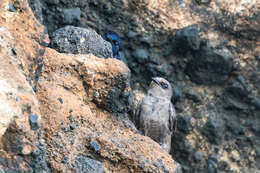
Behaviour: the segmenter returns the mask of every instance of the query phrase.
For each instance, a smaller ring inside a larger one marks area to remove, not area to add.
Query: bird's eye
[[[118,45],[118,41],[114,40],[112,41],[114,45]]]
[[[106,39],[106,41],[111,42],[111,40],[108,36]]]
[[[160,83],[163,89],[167,89],[168,88],[168,84],[163,82]]]

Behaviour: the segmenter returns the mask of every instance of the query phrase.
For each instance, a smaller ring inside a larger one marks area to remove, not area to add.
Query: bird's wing
[[[171,102],[169,105],[169,127],[170,131],[176,131],[177,125],[177,121],[176,112],[174,107]]]
[[[135,111],[134,121],[138,130],[140,127],[140,118],[142,106],[143,99],[140,101],[139,101],[136,112]]]

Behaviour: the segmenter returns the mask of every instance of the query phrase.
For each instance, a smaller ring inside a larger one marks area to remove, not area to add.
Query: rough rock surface
[[[0,172],[35,172],[39,173],[58,172],[113,172],[120,172],[124,173],[133,172],[177,172],[178,164],[158,144],[149,138],[139,134],[130,120],[128,113],[132,104],[132,97],[130,85],[130,72],[127,66],[122,62],[113,58],[103,59],[90,54],[84,54],[76,55],[59,53],[55,50],[45,47],[50,43],[45,29],[34,16],[26,0],[12,1],[0,0],[0,97]],[[58,1],[47,1],[54,6]],[[15,10],[10,10],[10,2]]]
[[[122,56],[124,56],[131,71],[131,80],[132,88],[137,90],[134,105],[148,86],[152,76],[162,76],[172,83],[176,96],[174,101],[180,126],[173,139],[172,156],[181,163],[183,172],[193,173],[224,172],[240,173],[247,172],[252,173],[259,172],[260,145],[259,134],[260,128],[259,115],[260,75],[259,58],[260,51],[259,44],[260,26],[259,13],[260,5],[259,0],[224,1],[220,0],[178,0],[174,1],[162,0],[138,0],[128,1],[124,0],[114,1],[102,0],[98,1],[42,0],[42,7],[44,22],[50,35],[56,30],[64,26],[63,11],[67,9],[80,8],[81,14],[81,21],[74,26],[90,27],[102,34],[111,30],[119,34],[122,41]],[[184,32],[195,26],[194,32],[190,35]],[[224,56],[218,53],[223,50],[229,53]],[[211,140],[213,134],[219,140]],[[181,46],[176,46],[176,42],[182,42]],[[223,129],[221,137],[219,133],[219,128]]]
[[[77,27],[71,26],[66,26],[55,31],[52,35],[51,47],[62,53],[83,54],[92,54],[98,57],[104,57],[106,58],[113,57],[112,51],[112,47],[110,43],[106,41],[99,35],[93,30],[89,28],[88,29],[84,28]]]

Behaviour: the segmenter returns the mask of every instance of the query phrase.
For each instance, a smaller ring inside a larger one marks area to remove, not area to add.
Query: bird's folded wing
[[[170,103],[169,104],[169,127],[170,131],[176,131],[177,126],[177,122],[176,113],[174,106]]]

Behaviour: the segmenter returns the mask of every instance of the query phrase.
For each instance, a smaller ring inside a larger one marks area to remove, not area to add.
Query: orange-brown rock
[[[130,71],[122,62],[115,59],[106,59],[98,58],[92,55],[72,55],[62,54],[44,46],[48,43],[48,36],[44,32],[43,26],[36,20],[27,4],[26,0],[15,1],[1,0],[0,5],[0,104],[0,170],[8,171],[33,172],[79,172],[85,164],[78,161],[84,158],[91,158],[102,165],[99,170],[106,172],[174,172],[178,166],[167,152],[162,150],[160,146],[149,138],[138,134],[134,126],[127,116],[131,106],[131,89],[129,85]],[[14,13],[9,10],[9,3],[15,7]]]

